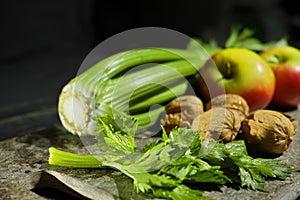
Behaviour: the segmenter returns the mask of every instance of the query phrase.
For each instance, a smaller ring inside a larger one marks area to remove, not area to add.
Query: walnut
[[[283,113],[282,114],[284,115],[291,121],[294,127],[295,131],[295,133],[298,129],[298,120],[294,117],[290,115]]]
[[[161,119],[161,123],[163,126],[166,132],[166,133],[170,133],[173,128],[178,127],[191,127],[191,123],[188,121],[182,121],[181,118],[181,113],[173,113],[175,114],[170,113],[165,115],[165,119]]]
[[[174,127],[185,127],[190,128],[193,121],[200,113],[203,113],[203,107],[204,107],[202,102],[198,97],[190,95],[185,95],[187,96],[182,96],[175,99],[170,102],[166,107],[166,113],[164,119],[159,120],[161,121],[160,122],[168,134]]]
[[[251,113],[242,123],[242,131],[244,138],[249,154],[260,155],[262,154],[267,155],[278,155],[282,153],[287,150],[294,137],[298,123],[297,120],[284,114],[277,111],[269,110],[258,110]]]
[[[211,99],[206,105],[206,110],[208,110],[212,108],[213,107],[224,107],[230,109],[235,109],[240,111],[245,115],[247,116],[249,113],[249,107],[246,101],[242,96],[235,94],[222,94]]]
[[[222,107],[215,107],[203,113],[197,117],[195,119],[192,124],[192,130],[197,131],[195,130],[200,130],[200,139],[208,138],[210,140],[216,140],[220,138],[221,138],[224,143],[230,142],[231,141],[235,139],[241,127],[241,123],[244,119],[245,118],[240,116],[240,111],[233,109],[229,109]]]

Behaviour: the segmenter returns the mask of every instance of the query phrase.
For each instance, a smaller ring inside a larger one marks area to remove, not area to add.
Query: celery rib
[[[198,55],[193,52],[184,50],[177,49],[157,48],[142,48],[140,49],[134,49],[119,53],[111,56],[99,62],[93,66],[89,70],[88,68],[88,73],[81,74],[83,80],[89,79],[93,80],[99,76],[99,72],[109,79],[115,78],[115,76],[136,66],[148,63],[156,63],[176,60],[188,58],[196,58]]]
[[[148,93],[144,95],[140,98],[131,99],[129,103],[130,103],[129,110],[130,114],[140,113],[145,111],[145,109],[148,109],[150,104],[151,105],[162,104],[162,102],[168,102],[177,97],[178,96],[183,95],[186,91],[187,87],[187,83],[186,81],[182,81],[179,83],[174,84],[174,86],[170,86],[170,88],[162,88],[156,92],[150,93]],[[140,94],[140,90],[136,92]]]
[[[81,168],[104,168],[104,167],[100,161],[95,156],[87,155],[82,155],[74,154],[72,153],[59,150],[53,147],[49,148],[49,150],[50,155],[49,158],[49,164],[51,165],[55,165],[64,167]]]
[[[148,111],[150,112],[146,112],[138,114],[132,115],[137,121],[139,126],[139,130],[143,130],[143,129],[148,127],[154,125],[155,123],[158,119],[161,114],[165,109],[165,107],[163,106],[158,108]]]
[[[148,93],[155,91],[161,86],[158,85],[166,86],[176,80],[178,80],[190,75],[197,73],[197,68],[187,61],[183,60],[179,60],[181,61],[177,61],[169,62],[164,64],[158,65],[130,74],[126,75],[115,84],[116,86],[112,94],[112,106],[117,109],[122,109],[122,106],[126,106],[131,95],[134,90],[139,89],[140,92],[146,91]],[[151,84],[149,83],[157,83],[157,85]]]

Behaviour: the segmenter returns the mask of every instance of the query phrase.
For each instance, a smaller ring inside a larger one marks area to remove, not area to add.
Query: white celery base
[[[87,99],[84,95],[77,91],[72,90],[72,89],[71,85],[67,85],[63,90],[60,95],[59,98],[58,110],[60,119],[64,127],[71,133],[81,135],[82,132],[86,130],[91,119],[90,112],[89,103]]]

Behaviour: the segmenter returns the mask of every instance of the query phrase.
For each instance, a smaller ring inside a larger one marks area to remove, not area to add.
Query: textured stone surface
[[[66,132],[60,127],[54,127],[52,128],[22,136],[0,141],[0,199],[6,200],[11,199],[20,199],[25,200],[38,199],[50,199],[48,193],[55,194],[51,199],[59,199],[58,196],[63,194],[49,189],[49,193],[43,191],[31,191],[32,187],[32,177],[43,170],[52,170],[82,182],[98,189],[104,190],[110,193],[117,199],[152,199],[151,195],[146,196],[141,194],[137,194],[134,190],[131,180],[117,171],[110,169],[105,170],[85,169],[72,169],[50,166],[47,164],[48,156],[48,148],[52,146],[68,151],[83,154],[89,153],[82,144],[81,140],[77,137]],[[299,198],[300,194],[300,172],[296,172],[284,181],[268,181],[265,186],[268,191],[268,193],[237,188],[232,188],[228,186],[221,187],[221,191],[210,191],[205,193],[206,196],[216,199],[280,199],[293,200]],[[300,135],[299,129],[289,149],[279,158],[282,162],[287,163],[293,167],[300,168]],[[288,113],[300,120],[300,109]]]

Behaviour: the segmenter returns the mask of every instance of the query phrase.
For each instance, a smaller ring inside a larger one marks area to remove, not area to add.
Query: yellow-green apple
[[[218,95],[224,92],[227,93],[237,94],[243,97],[247,102],[251,111],[267,107],[273,96],[275,88],[275,77],[273,71],[265,60],[263,60],[261,56],[255,52],[244,48],[226,48],[214,54],[199,71],[199,96],[205,101],[209,101],[209,99]]]
[[[274,47],[266,50],[260,53],[261,57],[266,60],[273,70],[275,75],[276,83],[275,91],[273,99],[271,102],[271,106],[280,109],[288,109],[296,107],[300,102],[300,50],[294,47],[290,46],[285,46],[281,47]]]

